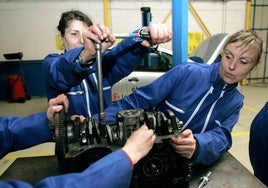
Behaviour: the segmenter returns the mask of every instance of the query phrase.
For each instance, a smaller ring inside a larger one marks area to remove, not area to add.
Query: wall
[[[93,0],[89,1],[83,0],[72,1],[64,0],[60,1],[46,0],[39,1],[23,0],[0,0],[0,62],[6,61],[2,54],[18,52],[23,52],[23,65],[26,79],[26,84],[33,96],[45,96],[44,88],[39,88],[44,85],[43,78],[38,72],[41,68],[42,59],[49,53],[62,53],[56,47],[55,37],[57,33],[56,29],[60,16],[62,12],[71,9],[79,9],[89,15],[95,23],[100,22],[104,22],[104,13],[103,1],[99,0]],[[166,19],[166,24],[172,27],[172,17],[168,15],[171,9],[172,0],[147,0],[139,1],[135,0],[131,1],[125,0],[110,0],[110,8],[111,30],[115,33],[128,33],[141,26],[141,15],[140,8],[146,6],[151,7],[152,18],[152,22],[162,22]],[[245,16],[246,0],[237,0],[235,1],[190,1],[197,12],[207,27],[211,34],[222,33],[222,32],[231,33],[244,28],[245,20]],[[187,27],[189,32],[204,32],[190,11],[189,10],[189,23]],[[5,79],[3,79],[6,69],[4,68],[5,64],[0,64],[0,83],[1,87],[6,85]],[[6,96],[6,90],[0,89],[0,99]],[[160,46],[168,49],[172,49],[171,42]],[[13,67],[9,67],[8,71],[12,71]]]
[[[22,51],[24,54],[23,60],[43,59],[48,53],[57,52],[55,41],[56,29],[61,13],[66,10],[74,8],[79,9],[90,15],[94,22],[104,22],[103,5],[103,1],[99,0],[84,1],[78,0],[74,2],[66,1],[22,1],[10,1],[6,2],[0,2],[0,42],[1,46],[0,51],[0,61],[5,60],[1,54]],[[203,1],[193,1],[192,4],[202,19],[209,30],[213,34],[223,32],[231,33],[237,30],[244,28],[245,20],[245,0],[239,1]],[[138,1],[118,0],[110,0],[111,24],[111,30],[115,33],[123,33],[130,32],[141,25],[141,17],[140,8],[144,6],[151,6],[152,22],[162,22],[171,9],[171,0]],[[200,32],[202,30],[198,23],[189,10],[189,32]],[[171,17],[168,17],[166,24],[171,26]],[[166,48],[172,48],[169,44]]]

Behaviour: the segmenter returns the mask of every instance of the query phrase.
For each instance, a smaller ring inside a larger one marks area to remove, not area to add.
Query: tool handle
[[[125,39],[123,38],[132,38],[134,40],[139,41],[146,40],[150,41],[151,40],[151,36],[149,32],[144,29],[142,29],[138,32],[140,33],[127,33],[119,34],[115,34],[113,35],[117,38]]]
[[[141,39],[150,41],[151,40],[151,36],[149,32],[144,29],[141,29],[139,33],[139,35]]]
[[[99,120],[102,121],[106,119],[106,116],[104,110],[104,104],[103,91],[102,68],[102,60],[101,51],[102,47],[101,43],[95,43],[95,49],[97,54],[96,58],[97,62],[97,66],[98,82],[98,89],[99,105]]]

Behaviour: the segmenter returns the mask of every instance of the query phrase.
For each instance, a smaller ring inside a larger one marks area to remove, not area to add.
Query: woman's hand
[[[47,118],[51,124],[52,122],[53,124],[55,114],[60,111],[64,108],[64,111],[67,112],[69,107],[69,102],[67,96],[63,94],[59,95],[55,98],[49,100],[47,112]]]
[[[190,129],[186,129],[177,137],[172,137],[170,141],[172,146],[175,150],[175,152],[186,158],[190,159],[193,155],[194,154],[197,147],[197,142],[193,135],[192,131]]]
[[[150,33],[151,39],[150,41],[144,40],[143,40],[141,44],[144,46],[149,47],[163,43],[169,42],[172,38],[172,32],[171,28],[165,25],[166,24],[158,23],[152,23],[149,27],[144,30],[148,31]]]
[[[148,128],[146,125],[142,125],[138,130],[134,131],[128,139],[122,150],[125,151],[133,163],[134,164],[135,164],[142,158],[146,155],[147,155],[150,150],[153,146],[156,137],[153,130]]]
[[[106,51],[107,49],[113,45],[116,40],[115,36],[111,33],[108,27],[101,23],[98,23],[98,24],[90,26],[85,30],[83,31],[84,49],[80,54],[84,63],[86,63],[91,60],[95,58],[96,54],[95,45],[95,43],[99,43],[103,46],[101,46],[102,50],[101,51],[102,53]]]

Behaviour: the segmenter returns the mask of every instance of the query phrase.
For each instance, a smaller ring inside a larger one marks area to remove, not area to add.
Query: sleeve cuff
[[[126,155],[128,158],[131,165],[132,171],[134,169],[134,165],[133,162],[127,153],[122,149],[121,149]]]

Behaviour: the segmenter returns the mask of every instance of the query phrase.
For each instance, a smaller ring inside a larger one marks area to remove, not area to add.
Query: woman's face
[[[220,69],[220,75],[227,84],[230,84],[237,83],[244,79],[251,70],[257,65],[257,61],[258,51],[257,47],[251,47],[247,49],[244,49],[240,47],[241,42],[237,42],[235,43],[231,43],[226,46],[223,52]]]
[[[65,50],[67,51],[71,49],[83,46],[84,43],[82,34],[84,30],[88,28],[86,24],[84,22],[77,20],[70,20],[68,26],[65,30],[65,33],[63,37],[62,38],[63,45]]]

